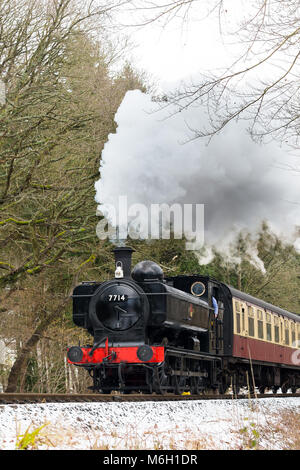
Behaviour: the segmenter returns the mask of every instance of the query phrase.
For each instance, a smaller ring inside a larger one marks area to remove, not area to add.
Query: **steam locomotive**
[[[169,393],[181,394],[185,392],[199,394],[209,390],[218,390],[223,394],[231,385],[235,394],[242,386],[259,387],[261,393],[267,388],[277,391],[280,386],[284,393],[290,388],[294,391],[300,386],[300,359],[296,343],[300,338],[300,317],[236,290],[225,284],[209,277],[200,275],[165,277],[161,267],[152,261],[141,261],[131,270],[132,249],[128,247],[119,247],[114,250],[116,267],[115,279],[103,282],[84,282],[75,288],[73,294],[73,320],[76,325],[87,330],[93,338],[93,345],[68,347],[67,358],[69,363],[86,369],[93,380],[93,391],[100,393],[109,393],[115,390],[125,393],[136,392],[164,394]],[[277,325],[283,325],[284,333]]]

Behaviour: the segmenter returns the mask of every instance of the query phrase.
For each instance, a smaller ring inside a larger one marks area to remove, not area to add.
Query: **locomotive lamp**
[[[115,256],[116,274],[120,275],[119,274],[120,272],[119,268],[120,266],[123,272],[123,276],[118,276],[116,275],[115,274],[116,279],[117,277],[121,277],[130,278],[131,276],[131,263],[132,253],[136,250],[134,250],[130,247],[126,247],[121,246],[123,247],[118,247],[113,250]]]
[[[115,278],[122,278],[124,277],[124,273],[122,267],[122,263],[119,261],[118,263],[117,261],[115,273]]]

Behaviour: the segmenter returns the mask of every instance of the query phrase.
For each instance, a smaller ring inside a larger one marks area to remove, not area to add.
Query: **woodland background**
[[[0,384],[2,391],[61,392],[86,392],[87,382],[86,374],[66,364],[66,349],[68,345],[91,343],[91,337],[72,324],[72,302],[70,296],[75,285],[84,280],[104,280],[112,277],[114,270],[112,244],[98,240],[96,234],[97,217],[94,185],[99,176],[101,152],[109,134],[116,131],[114,116],[126,92],[133,89],[152,91],[153,86],[145,75],[123,59],[131,47],[126,37],[114,44],[109,39],[108,20],[114,9],[107,1],[103,5],[65,0],[46,2],[39,0],[2,0],[0,4],[0,79],[5,83],[6,101],[0,108]],[[195,253],[185,250],[185,240],[129,241],[134,250],[133,263],[149,258],[159,263],[167,275],[199,273],[208,274],[253,295],[294,312],[300,312],[300,256],[292,247],[276,237],[264,221],[258,236],[258,253],[267,271],[263,274],[251,261],[246,251],[251,239],[246,232],[240,233],[232,247],[233,262],[226,259],[215,249],[215,259],[209,264],[201,267]]]

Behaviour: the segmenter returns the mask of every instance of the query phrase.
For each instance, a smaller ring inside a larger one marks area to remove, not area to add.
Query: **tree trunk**
[[[25,373],[28,359],[31,352],[36,346],[43,335],[51,323],[58,318],[62,311],[65,307],[69,299],[69,296],[63,299],[63,300],[55,311],[47,317],[42,320],[32,335],[21,349],[13,365],[8,378],[8,384],[5,393],[13,393],[17,392],[19,380]]]

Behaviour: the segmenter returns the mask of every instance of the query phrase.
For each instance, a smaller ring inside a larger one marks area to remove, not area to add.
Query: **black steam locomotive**
[[[163,271],[155,262],[143,261],[137,264],[131,272],[131,258],[133,250],[127,246],[114,249],[116,266],[115,279],[101,283],[93,282],[85,282],[75,288],[73,295],[73,320],[76,325],[86,329],[94,339],[92,345],[69,347],[67,355],[69,363],[85,368],[93,379],[93,388],[95,392],[110,393],[113,389],[128,393],[132,391],[162,394],[168,392],[179,394],[186,392],[197,394],[209,389],[217,389],[223,393],[231,383],[236,393],[241,385],[246,385],[253,379],[259,387],[281,386],[283,382],[294,388],[300,385],[300,367],[292,365],[283,367],[260,360],[249,362],[249,357],[237,354],[235,346],[242,337],[240,332],[236,335],[238,311],[234,310],[235,300],[240,295],[241,303],[243,294],[224,284],[204,276],[180,276],[164,278]],[[247,301],[257,305],[259,301],[248,296]],[[299,317],[294,315],[298,328]],[[265,342],[260,340],[260,346]]]

